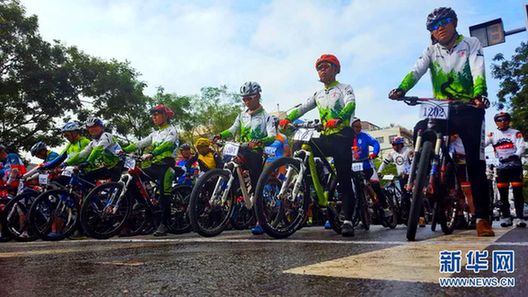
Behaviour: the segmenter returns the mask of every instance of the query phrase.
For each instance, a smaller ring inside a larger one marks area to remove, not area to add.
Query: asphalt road
[[[354,238],[345,238],[321,227],[304,228],[288,239],[276,240],[263,235],[255,236],[246,231],[227,231],[215,238],[203,238],[195,234],[173,235],[161,238],[150,236],[128,238],[118,237],[107,240],[65,240],[60,242],[0,243],[0,296],[518,296],[526,296],[528,289],[528,229],[496,228],[497,237],[491,238],[477,238],[474,230],[457,231],[448,237],[440,232],[432,233],[428,227],[419,229],[418,242],[406,242],[404,225],[392,230],[374,226],[369,231],[358,230]],[[490,257],[493,250],[514,250],[514,273],[501,272],[494,274],[490,269],[477,273],[463,269],[467,261],[462,257],[462,272],[453,274],[439,273],[439,252],[460,250],[463,256],[470,250],[489,251]],[[514,277],[516,286],[507,288],[442,288],[439,283],[439,277]]]

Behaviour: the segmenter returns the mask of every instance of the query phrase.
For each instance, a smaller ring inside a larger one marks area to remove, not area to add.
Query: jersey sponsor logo
[[[394,159],[396,160],[394,161],[396,165],[400,166],[404,164],[404,158],[402,156],[398,156]]]
[[[521,132],[517,132],[515,137],[519,139],[522,139],[523,137],[523,136]]]
[[[502,139],[497,142],[497,143],[494,147],[498,150],[503,150],[510,149],[514,148],[514,144],[508,139]]]
[[[457,51],[458,56],[463,57],[466,55],[466,50],[464,49],[460,50]]]

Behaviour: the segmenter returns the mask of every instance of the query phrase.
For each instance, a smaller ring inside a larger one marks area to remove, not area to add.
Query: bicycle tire
[[[37,197],[40,193],[36,191],[32,190],[28,190],[16,196],[7,203],[4,209],[3,224],[7,229],[7,230],[16,241],[24,242],[28,242],[33,241],[39,238],[38,235],[34,234],[30,229],[28,224],[28,216],[29,210],[32,204]],[[20,224],[20,216],[19,212],[20,211],[24,212],[25,216],[25,226],[21,227]],[[21,236],[23,232],[21,229],[27,229],[28,238]],[[22,204],[19,208],[18,212],[13,210],[13,207],[20,205],[21,202]]]
[[[409,241],[413,241],[415,240],[418,223],[419,218],[423,203],[424,193],[424,187],[426,186],[427,178],[429,174],[429,170],[433,147],[433,143],[430,141],[425,141],[422,147],[417,169],[416,174],[415,182],[413,188],[411,204],[411,209],[410,209],[407,227],[407,232],[406,236]]]
[[[181,234],[190,232],[193,228],[190,221],[189,217],[189,213],[188,209],[190,198],[192,191],[192,187],[187,185],[179,185],[173,188],[171,198],[171,214],[169,219],[170,223],[166,225],[170,233],[177,234]]]
[[[290,170],[294,170],[299,174],[301,164],[299,160],[288,157],[283,157],[276,160],[266,167],[259,178],[255,192],[255,211],[259,223],[265,232],[270,236],[276,238],[285,238],[290,236],[296,232],[302,225],[308,213],[309,199],[309,193],[306,180],[306,176],[300,177],[302,178],[299,196],[292,199],[277,199],[276,195],[280,189],[277,184],[277,181],[282,186],[283,179],[279,173],[281,168],[287,168]],[[288,184],[288,194],[292,190]],[[288,207],[292,206],[291,213]],[[293,187],[293,179],[291,184]]]

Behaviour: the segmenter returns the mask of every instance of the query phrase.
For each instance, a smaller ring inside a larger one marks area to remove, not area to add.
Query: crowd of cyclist
[[[410,172],[414,150],[401,136],[391,139],[392,150],[386,154],[377,171],[372,160],[379,158],[380,146],[377,140],[362,130],[361,121],[354,117],[357,102],[352,86],[335,80],[342,67],[335,55],[324,54],[315,61],[315,68],[323,88],[317,91],[302,104],[289,112],[284,119],[279,119],[266,112],[261,104],[261,86],[255,82],[245,82],[239,92],[246,109],[239,114],[230,128],[216,135],[198,138],[194,144],[179,144],[178,130],[170,123],[175,114],[166,106],[159,104],[150,110],[155,130],[145,138],[122,147],[105,127],[104,121],[96,117],[89,118],[83,125],[77,122],[67,122],[61,130],[68,143],[60,154],[51,151],[44,142],[37,142],[29,149],[32,155],[44,161],[39,168],[47,169],[77,166],[83,173],[83,178],[95,184],[99,180],[119,181],[122,173],[124,153],[142,152],[143,169],[160,187],[157,198],[161,209],[160,225],[153,235],[158,236],[166,235],[170,209],[169,197],[174,183],[190,185],[202,173],[214,168],[223,168],[225,160],[212,145],[220,140],[233,139],[245,144],[240,151],[251,181],[250,190],[255,188],[264,167],[279,157],[291,155],[288,138],[280,132],[313,108],[317,108],[322,129],[320,138],[312,140],[326,157],[331,157],[337,173],[339,198],[342,202],[344,219],[341,231],[343,236],[354,236],[352,220],[356,198],[353,190],[351,169],[353,160],[370,159],[363,162],[363,168],[384,211],[390,213],[378,176],[389,163],[394,162],[404,192],[409,193],[411,185],[405,185]],[[495,236],[489,219],[490,208],[483,150],[484,112],[488,105],[482,49],[477,39],[460,35],[456,32],[457,16],[452,9],[443,7],[434,10],[427,18],[427,28],[431,33],[432,42],[398,87],[390,92],[389,99],[402,99],[427,70],[431,70],[434,97],[441,100],[458,99],[468,104],[463,108],[452,111],[449,123],[452,137],[451,146],[460,168],[458,175],[461,182],[464,195],[476,217],[475,223],[478,236]],[[502,217],[500,225],[507,228],[513,224],[508,197],[509,184],[513,187],[517,227],[525,227],[522,190],[523,185],[521,156],[524,152],[525,142],[520,132],[510,127],[511,115],[501,111],[494,118],[497,128],[487,136],[485,145],[492,145],[498,159],[497,174],[497,185],[500,196]],[[0,145],[1,173],[3,189],[18,188],[17,180],[27,172],[21,158]],[[275,155],[267,160],[263,159],[266,146],[275,147]],[[52,226],[49,237],[57,236],[61,232],[58,227]],[[415,134],[425,128],[426,122],[422,121],[415,126]],[[183,168],[185,173],[175,177],[175,167]],[[255,234],[262,234],[258,224],[251,230]],[[292,151],[299,149],[299,143],[293,143]],[[410,199],[407,193],[402,199]],[[419,224],[425,225],[422,217]],[[89,137],[85,137],[84,129]]]

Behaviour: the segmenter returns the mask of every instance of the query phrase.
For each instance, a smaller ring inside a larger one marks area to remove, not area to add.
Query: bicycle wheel
[[[358,198],[358,202],[360,206],[360,215],[362,226],[367,232],[370,228],[371,218],[369,210],[369,207],[367,199],[368,195],[363,191],[363,195],[359,195]]]
[[[198,179],[192,191],[189,204],[189,215],[190,221],[193,227],[194,231],[205,237],[211,237],[220,234],[226,227],[232,214],[235,196],[233,190],[227,185],[231,175],[229,171],[221,169],[214,169],[207,172]]]
[[[409,214],[408,222],[407,227],[407,239],[410,241],[414,241],[415,239],[420,213],[422,208],[424,195],[424,191],[426,186],[427,178],[429,174],[430,161],[431,161],[433,145],[431,141],[425,141],[423,145],[416,173],[416,177],[414,183],[412,195],[411,206]]]
[[[28,212],[36,197],[41,193],[31,190],[18,195],[8,202],[4,209],[4,220],[3,224],[15,240],[25,242],[37,240],[38,236],[31,231],[28,225]]]
[[[171,199],[171,212],[167,226],[170,232],[174,234],[179,234],[186,233],[192,231],[192,226],[190,222],[189,217],[188,207],[191,194],[192,190],[192,187],[185,185],[179,185],[173,188]]]
[[[344,222],[344,215],[342,212],[342,202],[339,198],[337,194],[335,194],[335,196],[334,200],[329,201],[328,210],[328,217],[330,224],[331,228],[338,234],[341,234],[343,222]]]
[[[387,200],[388,208],[391,212],[390,214],[385,214],[385,221],[387,225],[390,229],[394,229],[397,225],[399,220],[399,216],[398,214],[399,212],[396,199],[392,194],[388,194],[388,191],[384,191],[385,196]]]
[[[10,197],[8,198],[0,198],[0,242],[6,242],[11,240],[12,239],[12,235],[11,234],[8,230],[7,225],[3,222],[5,222],[5,217],[6,213],[4,211],[5,207],[9,202],[11,199]]]
[[[309,200],[309,192],[305,177],[300,175],[300,161],[289,157],[284,157],[276,160],[266,167],[260,176],[255,193],[255,212],[259,223],[267,234],[275,238],[284,238],[289,236],[296,232],[301,227],[308,212]],[[282,189],[284,189],[283,197],[278,197]]]
[[[126,196],[122,194],[124,187],[123,183],[111,182],[96,186],[87,196],[81,208],[80,221],[84,231],[89,236],[98,239],[107,239],[119,233],[127,219],[130,212],[130,201]]]
[[[78,201],[66,190],[56,189],[47,191],[39,195],[33,203],[28,214],[29,226],[34,233],[44,240],[49,240],[54,241],[61,240],[69,236],[77,229],[79,217]]]

